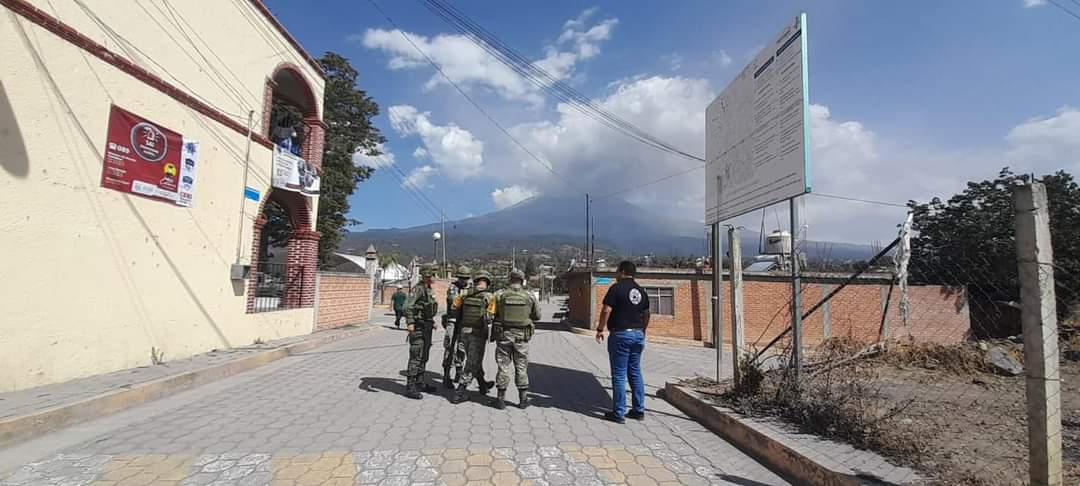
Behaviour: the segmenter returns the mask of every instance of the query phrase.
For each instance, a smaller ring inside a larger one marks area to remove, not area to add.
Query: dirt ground
[[[878,357],[862,359],[852,366],[865,376],[873,376],[879,396],[867,403],[877,404],[882,416],[892,414],[876,425],[874,443],[885,445],[879,451],[899,463],[915,467],[937,484],[993,485],[1004,484],[1027,484],[1027,429],[1025,407],[1025,381],[1023,376],[1008,377],[992,374],[983,370],[951,369],[917,360],[907,361]],[[1080,484],[1080,362],[1062,360],[1060,372],[1065,484]],[[695,387],[711,393],[719,393],[726,389],[726,384],[705,383],[695,379]],[[717,398],[718,402],[731,407],[733,401]],[[897,454],[895,449],[919,451],[914,453]],[[762,410],[741,410],[753,414]],[[966,364],[955,368],[970,368]],[[899,446],[889,451],[893,443]]]

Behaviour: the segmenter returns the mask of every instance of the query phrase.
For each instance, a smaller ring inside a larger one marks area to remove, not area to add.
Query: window
[[[674,316],[674,289],[667,287],[644,287],[645,290],[650,300],[650,310],[652,314],[666,315],[670,316]]]

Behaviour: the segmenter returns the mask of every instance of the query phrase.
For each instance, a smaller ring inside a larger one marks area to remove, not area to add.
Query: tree
[[[1016,322],[1003,322],[1002,316],[1020,300],[1014,229],[1014,213],[1010,185],[1016,181],[1029,181],[1031,175],[1017,175],[1006,168],[1001,170],[996,179],[968,183],[965,190],[945,201],[935,198],[924,204],[909,202],[914,214],[913,227],[917,234],[912,240],[911,281],[965,287],[975,334],[990,335],[1014,334],[1019,330]],[[1068,317],[1069,308],[1080,299],[1080,225],[1080,188],[1071,175],[1063,171],[1041,177],[1048,194],[1059,315],[1063,320]]]
[[[321,234],[318,253],[320,265],[325,265],[343,237],[348,227],[361,223],[347,217],[350,206],[348,200],[357,184],[369,178],[375,169],[371,167],[353,164],[352,155],[361,150],[369,156],[381,155],[377,147],[386,140],[370,120],[379,114],[379,105],[362,90],[356,87],[358,73],[342,55],[327,51],[319,61],[326,74],[324,97],[323,120],[326,125],[318,212],[317,229]]]

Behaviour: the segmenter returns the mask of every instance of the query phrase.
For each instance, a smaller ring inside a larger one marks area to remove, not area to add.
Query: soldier
[[[438,311],[438,302],[431,288],[434,275],[434,269],[427,267],[420,269],[421,283],[412,290],[406,303],[405,314],[408,333],[407,338],[409,345],[409,358],[407,372],[407,379],[406,396],[415,399],[422,399],[421,391],[431,393],[436,391],[435,387],[424,382],[424,375],[430,351],[434,319]]]
[[[473,290],[467,295],[459,297],[455,307],[457,314],[457,325],[461,326],[460,337],[465,347],[465,366],[463,372],[459,377],[457,390],[451,398],[451,402],[456,404],[465,400],[465,394],[474,377],[478,380],[480,392],[485,396],[493,383],[484,380],[483,369],[483,359],[489,331],[488,327],[491,323],[495,312],[495,298],[489,287],[491,283],[491,275],[485,271],[475,273],[473,280]]]
[[[463,364],[465,360],[465,352],[464,345],[460,339],[460,327],[455,322],[452,324],[456,298],[465,293],[471,278],[470,269],[464,265],[458,267],[455,273],[456,281],[447,289],[446,300],[446,312],[443,316],[442,324],[445,331],[444,342],[444,358],[442,364],[444,372],[443,383],[443,388],[453,388],[454,384],[461,375]],[[451,368],[455,372],[451,378]]]
[[[496,343],[496,361],[498,368],[496,379],[497,395],[491,405],[500,410],[505,408],[505,394],[510,381],[511,365],[514,369],[514,379],[519,391],[519,408],[524,409],[529,406],[528,387],[528,344],[535,331],[534,321],[541,319],[538,301],[523,286],[525,275],[521,270],[513,269],[510,274],[510,286],[498,294],[496,301],[496,310],[491,340]]]

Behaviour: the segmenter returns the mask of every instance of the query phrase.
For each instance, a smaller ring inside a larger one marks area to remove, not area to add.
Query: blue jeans
[[[620,418],[626,413],[626,383],[629,376],[632,395],[632,411],[637,412],[644,412],[644,381],[641,369],[641,355],[645,345],[645,336],[643,331],[638,329],[630,329],[612,332],[607,343],[611,369],[613,401],[613,413]]]

